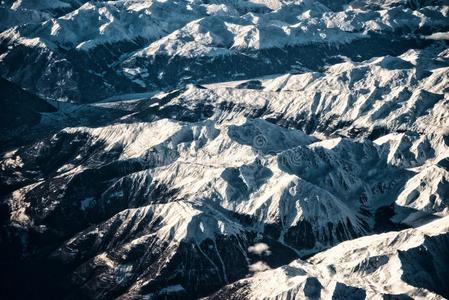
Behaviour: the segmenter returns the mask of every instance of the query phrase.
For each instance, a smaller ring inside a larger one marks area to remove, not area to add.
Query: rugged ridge
[[[4,77],[49,98],[77,102],[91,102],[120,93],[140,92],[151,89],[166,89],[193,83],[217,82],[293,71],[304,67],[316,70],[335,60],[332,56],[344,55],[359,60],[387,54],[397,55],[410,48],[422,48],[430,43],[429,36],[439,31],[444,32],[448,30],[447,19],[448,8],[443,1],[431,1],[418,5],[408,1],[384,2],[375,6],[369,1],[356,1],[344,10],[331,9],[317,1],[305,0],[299,1],[167,1],[129,0],[125,1],[90,1],[83,4],[77,2],[60,2],[54,7],[41,3],[27,6],[18,1],[2,4],[4,10],[22,16],[21,10],[33,9],[41,13],[50,10],[50,15],[22,25],[21,20],[13,21],[0,35],[0,69]],[[68,13],[52,13],[58,6]],[[33,63],[39,66],[30,68]]]

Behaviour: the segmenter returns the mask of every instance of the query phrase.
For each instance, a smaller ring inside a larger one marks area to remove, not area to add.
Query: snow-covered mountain
[[[316,255],[306,260],[296,260],[288,265],[271,270],[259,271],[249,278],[238,281],[225,287],[213,295],[208,299],[308,299],[444,299],[449,297],[449,291],[447,285],[448,270],[444,266],[449,263],[448,242],[448,218],[446,217],[417,228],[365,237],[342,243],[337,246]]]
[[[2,265],[0,298],[153,299],[388,299],[443,299],[449,297],[445,280],[449,271],[448,221],[449,213],[449,93],[448,2],[442,1],[209,0],[31,1],[1,1],[0,8],[0,53],[2,120],[0,172],[0,261]]]
[[[376,5],[369,1],[355,1],[346,5],[344,10],[338,7],[329,8],[317,1],[308,0],[282,1],[246,1],[240,0],[204,1],[196,0],[170,1],[128,0],[124,1],[90,1],[83,4],[77,1],[69,2],[32,2],[25,5],[22,0],[1,5],[8,15],[19,15],[4,26],[9,26],[0,36],[0,69],[4,77],[46,97],[67,101],[90,102],[119,93],[143,92],[147,90],[172,88],[190,83],[200,83],[224,81],[292,71],[302,66],[315,70],[337,59],[332,56],[344,55],[359,60],[387,54],[397,55],[412,47],[421,48],[429,44],[432,38],[443,38],[449,27],[447,23],[448,7],[443,1],[428,1],[418,5],[411,1],[386,2]],[[69,7],[77,8],[65,14],[53,12]],[[33,20],[23,24],[22,18]],[[33,17],[24,17],[32,11]]]

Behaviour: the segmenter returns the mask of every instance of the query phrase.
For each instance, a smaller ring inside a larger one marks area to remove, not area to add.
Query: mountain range
[[[60,0],[56,1],[6,0],[0,3],[0,128],[0,299],[449,299],[449,46],[449,2],[442,0],[337,0],[128,0],[106,1]]]

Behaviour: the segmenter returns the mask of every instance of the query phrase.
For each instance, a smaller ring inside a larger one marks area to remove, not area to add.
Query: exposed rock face
[[[393,232],[356,239],[342,243],[335,247],[320,253],[305,261],[298,260],[276,269],[260,272],[249,278],[240,280],[223,288],[208,298],[213,299],[302,299],[306,298],[343,299],[368,299],[379,298],[388,299],[396,297],[409,298],[443,299],[448,297],[446,285],[443,283],[447,275],[447,269],[438,267],[447,262],[449,255],[447,242],[448,218],[446,217],[416,229],[409,229],[398,232]]]

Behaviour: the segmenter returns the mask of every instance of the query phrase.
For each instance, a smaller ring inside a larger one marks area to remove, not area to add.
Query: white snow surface
[[[100,45],[132,40],[142,38],[149,41],[148,46],[137,52],[135,56],[151,56],[161,54],[187,56],[206,56],[224,55],[238,49],[260,49],[312,43],[347,43],[355,39],[366,37],[369,32],[401,30],[412,28],[417,31],[420,27],[446,24],[449,6],[427,6],[412,10],[403,6],[394,7],[387,2],[377,6],[376,10],[368,3],[355,7],[349,6],[343,11],[334,12],[316,1],[308,0],[288,1],[284,0],[222,1],[211,1],[207,4],[197,0],[177,1],[147,0],[123,0],[119,1],[80,2],[76,1],[15,1],[7,10],[32,10],[41,15],[50,9],[75,7],[75,10],[56,18],[49,18],[41,23],[36,31],[18,27],[13,29],[24,38],[41,38],[41,44],[51,48],[56,45],[61,47],[88,51]],[[428,37],[441,39],[441,34]]]
[[[401,277],[403,273],[401,260],[399,256],[400,251],[406,251],[411,248],[422,247],[425,238],[447,233],[449,229],[449,218],[446,217],[418,228],[363,237],[342,243],[332,248],[322,252],[305,261],[297,260],[285,266],[275,269],[256,273],[250,277],[239,281],[222,289],[229,289],[236,294],[245,292],[245,299],[304,299],[309,297],[305,294],[307,281],[316,278],[321,286],[315,286],[320,292],[320,299],[331,299],[337,284],[342,283],[350,287],[359,288],[366,291],[366,297],[370,299],[382,299],[382,295],[392,295],[404,294],[416,299],[445,299],[440,296],[423,288],[417,288],[406,283]]]

